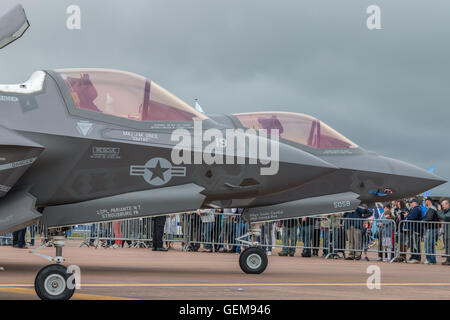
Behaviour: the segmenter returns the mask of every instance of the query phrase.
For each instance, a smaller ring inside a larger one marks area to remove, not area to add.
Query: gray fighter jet
[[[56,257],[48,259],[56,263],[43,268],[36,277],[35,286],[37,293],[42,299],[69,299],[75,290],[64,283],[70,277],[63,265],[62,251],[67,226],[193,211],[200,208],[246,208],[243,217],[252,225],[258,222],[354,210],[358,205],[409,197],[447,182],[441,178],[415,166],[366,151],[318,119],[300,113],[272,112],[257,112],[226,115],[208,115],[201,113],[154,82],[138,75],[122,71],[101,69],[38,70],[25,83],[14,85],[0,85],[0,233],[15,231],[40,221],[48,229],[49,243],[56,247]],[[8,32],[0,34],[0,44],[6,45],[21,36],[29,25],[21,7],[17,7],[0,21],[9,26]],[[267,265],[267,257],[254,240],[240,256],[240,266],[245,273],[262,273]],[[233,136],[229,132],[242,134]]]

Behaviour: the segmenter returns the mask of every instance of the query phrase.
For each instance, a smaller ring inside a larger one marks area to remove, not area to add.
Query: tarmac
[[[300,300],[317,299],[344,299],[349,300],[372,299],[402,300],[419,299],[450,299],[450,266],[440,265],[441,257],[436,265],[377,262],[374,254],[369,255],[370,261],[349,261],[341,259],[325,259],[321,257],[302,258],[298,249],[294,257],[281,257],[277,255],[278,249],[274,249],[267,268],[263,274],[255,275],[244,274],[239,267],[239,255],[234,253],[182,252],[179,244],[173,249],[166,252],[157,252],[144,248],[108,248],[78,247],[79,242],[73,242],[64,248],[63,254],[66,259],[65,265],[78,265],[81,271],[81,289],[77,290],[73,299],[94,300],[139,299],[201,300],[292,299]],[[0,299],[29,300],[38,299],[34,291],[34,280],[37,272],[50,262],[28,252],[31,250],[0,247],[0,266],[4,268],[0,273]],[[380,288],[369,288],[367,282],[374,268],[380,271]],[[54,248],[44,248],[38,252],[48,255],[54,255]]]

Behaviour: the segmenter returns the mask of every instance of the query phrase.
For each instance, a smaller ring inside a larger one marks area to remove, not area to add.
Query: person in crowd
[[[141,231],[140,232],[140,238],[143,239],[151,240],[152,238],[153,231],[152,228],[153,220],[150,216],[149,218],[143,218],[143,226]]]
[[[329,216],[330,236],[329,243],[329,247],[330,257],[336,259],[340,258],[339,257],[338,252],[339,246],[339,242],[340,224],[341,220],[339,219],[341,214],[332,214]]]
[[[163,247],[164,226],[165,226],[166,216],[158,216],[152,218],[152,250],[155,251],[168,251],[168,249]]]
[[[442,264],[443,265],[450,265],[450,204],[448,199],[443,199],[438,207],[438,211],[437,214],[441,221],[445,223],[444,230],[444,240],[446,259]]]
[[[216,209],[216,213],[214,217],[215,219],[214,223],[213,236],[214,248],[213,248],[215,252],[219,252],[223,247],[223,242],[224,242],[221,237],[222,231],[222,225],[223,209]]]
[[[330,235],[329,237],[330,231],[330,225],[331,221],[330,220],[331,216],[328,216],[321,218],[320,225],[321,223],[321,227],[323,234],[323,252],[322,257],[327,257],[327,256],[330,252],[329,248],[330,246]]]
[[[425,237],[425,249],[426,257],[425,264],[436,264],[435,247],[438,235],[439,235],[439,218],[437,214],[437,209],[434,205],[431,197],[425,197],[425,205],[427,209],[426,213],[423,219],[424,223]]]
[[[313,219],[309,217],[303,217],[301,220],[302,231],[303,237],[303,250],[301,256],[304,257],[311,257],[311,252],[312,242],[314,223]]]
[[[97,224],[92,224],[90,227],[90,233],[89,242],[89,246],[94,246],[96,235],[96,228]]]
[[[122,238],[126,238],[126,240],[123,240],[121,244],[120,244],[123,249],[124,246],[126,242],[127,244],[130,240],[129,239],[130,233],[129,235],[128,224],[129,220],[123,220],[120,227],[121,232],[121,236]]]
[[[180,223],[182,239],[181,244],[183,250],[187,249],[185,240],[187,240],[186,234],[187,236],[186,221],[186,217],[187,217],[186,213],[182,213],[181,215],[180,213]]]
[[[279,227],[275,221],[272,224],[272,230],[271,234],[272,238],[272,246],[276,246],[277,245],[277,241],[279,238],[279,233],[280,235],[279,228]]]
[[[108,238],[103,244],[104,247],[109,248],[107,247],[112,247],[115,243],[115,241],[110,239],[114,237],[114,226],[113,222],[105,222],[104,227],[104,233],[103,237]]]
[[[272,248],[273,230],[274,222],[265,222],[262,226],[261,235],[262,233],[262,243],[265,249],[268,256],[272,256]]]
[[[177,218],[177,214],[172,214],[167,217],[165,222],[164,229],[164,233],[166,236],[166,247],[169,251],[169,249],[173,249],[173,241],[178,232]]]
[[[30,235],[30,243],[29,241],[30,246],[34,246],[35,244],[36,229],[36,225],[32,225],[28,227],[28,228]]]
[[[378,257],[377,261],[386,261],[388,257],[387,258],[387,253],[385,249],[384,248],[384,239],[386,236],[387,232],[383,230],[384,227],[389,228],[388,224],[390,223],[388,222],[382,221],[387,219],[386,216],[391,216],[391,209],[390,204],[385,204],[383,207],[383,212],[379,217],[377,221],[377,227],[376,236],[378,240]]]
[[[117,220],[113,222],[114,234],[115,239],[116,237],[115,244],[112,246],[115,248],[119,248],[117,247],[122,246],[123,241],[122,239],[123,235],[122,232],[122,221],[118,220]]]
[[[334,225],[334,230],[333,232],[335,240],[333,245],[334,245],[333,251],[335,255],[334,258],[338,260],[340,252],[342,254],[342,258],[346,259],[346,256],[345,251],[347,239],[345,229],[345,221],[343,220],[345,213],[338,213],[340,214],[335,214],[336,219]]]
[[[426,206],[424,201],[425,201],[425,198],[423,202],[419,203],[420,209],[421,207],[422,215],[422,222],[424,218],[428,209]],[[419,199],[419,195],[415,198],[418,199]]]
[[[185,228],[185,229],[188,234],[189,248],[187,249],[196,252],[199,250],[200,246],[201,239],[200,220],[200,214],[197,210],[197,212],[190,212],[186,213]]]
[[[422,210],[417,199],[414,198],[409,201],[410,211],[406,218],[407,221],[409,222],[407,226],[408,230],[408,235],[411,253],[411,258],[406,262],[414,264],[420,263],[421,259],[420,251],[421,241],[421,226],[416,221],[422,221]]]
[[[393,255],[394,223],[393,225],[394,218],[391,212],[391,208],[389,204],[385,204],[384,211],[383,219],[388,221],[382,221],[380,226],[382,239],[381,238],[383,252],[385,253],[385,257],[383,261],[387,262],[391,260]]]
[[[108,234],[108,228],[109,224],[108,222],[104,222],[102,223],[98,223],[91,225],[91,232],[89,241],[89,245],[91,246],[95,246],[95,242],[97,239],[99,240],[97,245],[106,248],[110,246],[112,241],[104,239],[105,238],[109,238],[111,234]]]
[[[11,240],[12,236],[12,233],[7,233],[1,236],[1,245],[4,246],[11,246],[12,244]]]
[[[405,217],[405,212],[407,211],[407,207],[406,206],[405,201],[401,200],[396,200],[398,201],[393,201],[393,203],[391,211],[394,217],[394,221],[396,222],[397,227],[397,231],[399,230],[398,227],[400,223],[400,221],[403,221]]]
[[[222,241],[224,244],[221,250],[223,252],[231,252],[233,249],[235,231],[233,219],[233,215],[237,212],[236,208],[224,208],[223,210],[222,227],[221,236],[222,234]]]
[[[281,222],[283,229],[282,228],[283,248],[281,252],[279,252],[280,257],[281,256],[293,256],[295,255],[297,240],[297,235],[298,219],[289,219],[281,221]]]
[[[304,243],[304,236],[303,232],[302,219],[299,219],[298,233],[297,238]]]
[[[241,217],[240,216],[236,214],[231,216],[231,220],[230,220],[232,224],[230,227],[230,237],[228,243],[232,243],[231,248],[227,251],[230,253],[237,253],[238,251],[238,243],[237,236],[238,226],[240,222]],[[237,214],[237,209],[236,212]]]
[[[138,231],[139,229],[139,223],[142,219],[133,219],[128,221],[127,228],[127,234],[134,240],[129,239],[126,241],[129,248],[140,245],[139,242],[140,236]]]
[[[312,255],[314,256],[318,256],[319,252],[320,243],[321,235],[321,218],[315,217],[311,219],[313,219],[313,226],[312,243],[312,247],[313,247],[312,251]]]
[[[215,209],[200,209],[202,210],[198,210],[201,219],[202,225],[202,231],[204,246],[204,251],[209,252],[213,252],[213,236],[215,221]]]
[[[72,236],[72,228],[68,228],[66,231],[66,236],[69,240]],[[33,230],[33,239],[34,237],[35,231],[35,227]],[[32,231],[31,227],[30,229],[30,233]]]
[[[370,246],[371,234],[371,225],[369,221],[367,220],[368,221],[363,221],[362,240],[362,244],[364,255],[364,259],[365,261],[369,261],[368,254],[368,250]]]
[[[362,232],[362,219],[367,218],[370,214],[366,206],[363,205],[358,207],[355,211],[351,212],[346,212],[344,215],[345,220],[344,225],[349,243],[349,256],[345,259],[350,260],[361,260],[362,246],[361,238]]]
[[[25,237],[26,237],[26,233],[27,229],[25,228],[12,233],[13,234],[13,247],[16,248],[27,249]]]
[[[235,223],[235,230],[236,239],[243,237],[248,231],[248,227],[246,222],[243,220],[242,215],[244,212],[244,208],[238,208],[237,210],[237,214],[234,219]],[[242,248],[245,249],[249,246],[245,245],[241,245],[241,243],[238,239],[234,241],[237,242],[236,249],[234,252],[239,253],[241,252]],[[249,240],[248,236],[241,239],[247,241]]]
[[[407,247],[407,232],[404,231],[404,222],[403,222],[406,218],[408,211],[404,200],[393,201],[393,208],[392,212],[394,216],[394,220],[396,225],[397,230],[396,235],[396,243],[399,243],[399,248],[400,254],[398,258],[396,258],[395,262],[404,262],[408,259],[406,259],[406,254],[405,254]]]
[[[17,246],[17,233],[18,235],[17,231],[13,231],[15,232],[12,232],[12,245],[15,249]]]

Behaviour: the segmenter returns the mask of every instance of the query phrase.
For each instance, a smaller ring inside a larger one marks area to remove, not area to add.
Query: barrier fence
[[[248,225],[239,214],[194,213],[189,213],[172,215],[166,219],[164,242],[168,245],[174,242],[181,242],[184,251],[197,251],[203,246],[203,250],[218,251],[240,252],[255,241],[270,254],[274,248],[279,248],[279,255],[293,255],[301,248],[301,255],[305,257],[322,254],[326,258],[344,258],[358,260],[370,253],[378,255],[378,260],[391,261],[405,261],[408,254],[413,262],[419,261],[424,255],[429,263],[436,263],[436,257],[450,257],[450,222],[412,221],[404,220],[399,222],[389,219],[366,219],[344,218],[338,215],[318,216],[265,222]],[[80,246],[104,247],[150,247],[152,240],[152,218],[135,219],[75,226],[67,231],[68,240],[80,240]],[[30,226],[27,232],[27,240],[32,241],[45,241],[45,231],[38,226]],[[11,244],[12,234],[0,236],[1,245]]]
[[[413,260],[420,261],[422,255],[426,255],[426,260],[433,263],[436,263],[436,256],[450,256],[450,223],[427,221],[400,221],[397,233],[397,258],[399,261],[406,260],[406,254],[410,253]]]

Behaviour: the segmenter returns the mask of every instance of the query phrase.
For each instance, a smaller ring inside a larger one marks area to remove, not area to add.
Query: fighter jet
[[[409,197],[443,184],[445,180],[427,171],[404,162],[380,156],[364,149],[316,118],[299,113],[275,112],[256,112],[221,115],[210,115],[202,113],[146,77],[118,70],[80,68],[36,71],[27,82],[0,86],[0,233],[19,230],[38,221],[48,229],[49,244],[56,247],[56,257],[46,257],[54,263],[38,272],[35,283],[36,293],[43,299],[69,299],[76,290],[64,283],[70,276],[63,265],[62,249],[67,228],[74,225],[153,216],[192,211],[202,208],[245,208],[243,218],[252,225],[258,222],[355,210],[358,205]],[[253,239],[249,248],[242,252],[238,262],[245,273],[262,273],[267,265],[267,256]],[[21,35],[28,24],[22,8],[18,7],[5,17],[18,19],[14,29],[3,35],[0,43],[8,44]],[[257,233],[253,228],[250,235]]]

